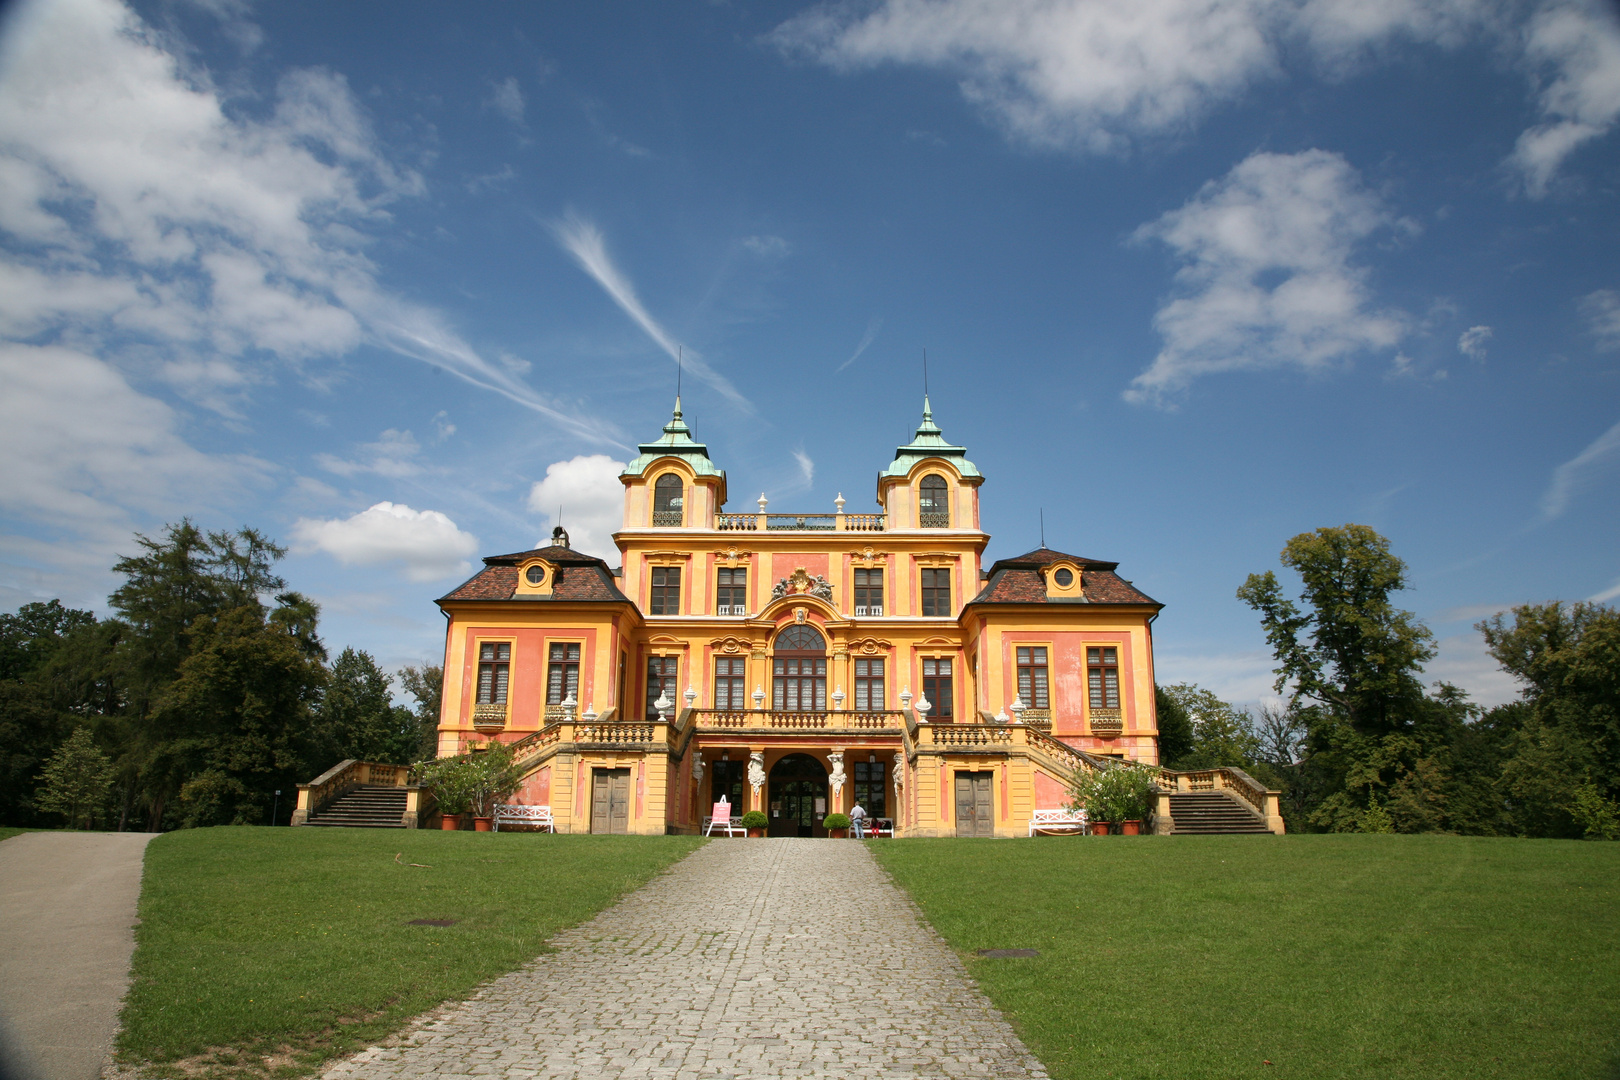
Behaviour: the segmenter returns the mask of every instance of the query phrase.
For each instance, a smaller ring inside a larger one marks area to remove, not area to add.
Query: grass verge
[[[876,841],[869,847],[967,963],[970,971],[1057,1078],[1374,1078],[1616,1078],[1620,1066],[1620,844],[1417,836],[1053,838],[1030,842],[956,840]],[[983,959],[976,949],[1032,948],[1038,959]]]
[[[697,838],[286,828],[217,828],[171,833],[155,839],[147,849],[131,989],[123,1011],[118,1060],[148,1076],[240,1078],[306,1075],[327,1058],[380,1040],[410,1018],[534,958],[552,933],[586,919],[700,844]],[[454,920],[454,926],[408,925],[416,919]]]
[[[32,829],[13,827],[0,827],[0,842],[12,837],[26,832],[37,831]]]

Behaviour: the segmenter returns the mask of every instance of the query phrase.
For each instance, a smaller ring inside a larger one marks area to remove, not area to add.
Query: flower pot
[[[445,814],[441,816],[440,829],[446,831],[456,831],[460,829],[461,825],[460,816],[452,814]]]
[[[762,827],[752,827],[747,830],[747,834],[749,838],[761,838],[765,836],[766,829]]]
[[[828,832],[829,838],[840,839],[847,838],[848,832],[848,828],[830,828]]]
[[[1110,823],[1105,821],[1095,821],[1091,823],[1090,830],[1092,835],[1109,835],[1110,831]]]
[[[1130,836],[1140,835],[1141,820],[1126,820],[1121,823],[1122,827],[1123,835]]]
[[[493,823],[493,817],[475,817],[473,818],[474,824],[474,831],[479,832],[491,832]]]

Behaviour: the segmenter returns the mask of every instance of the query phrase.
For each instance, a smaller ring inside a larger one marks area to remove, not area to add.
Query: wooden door
[[[960,837],[993,837],[994,825],[992,801],[992,772],[959,772],[955,774],[956,835]]]
[[[628,828],[630,793],[630,769],[594,769],[593,774],[592,805],[590,831],[596,833],[627,834]]]

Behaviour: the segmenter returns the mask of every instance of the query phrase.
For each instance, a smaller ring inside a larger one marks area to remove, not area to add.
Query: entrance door
[[[590,831],[596,833],[627,834],[630,799],[630,769],[593,769],[592,805]]]
[[[827,812],[827,773],[820,761],[809,754],[790,754],[778,761],[772,768],[769,778],[769,835],[810,837],[825,834],[820,824]]]
[[[955,779],[956,833],[957,837],[993,837],[994,825],[992,803],[992,772],[956,772]]]

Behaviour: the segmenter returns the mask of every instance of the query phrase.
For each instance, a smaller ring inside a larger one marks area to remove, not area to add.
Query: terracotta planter
[[[1130,836],[1140,835],[1141,820],[1126,820],[1121,823],[1123,827],[1123,835]]]
[[[461,823],[459,815],[446,814],[441,817],[440,829],[446,831],[458,831],[461,827]]]
[[[493,821],[493,817],[474,817],[474,831],[479,832],[488,832],[492,831]]]
[[[749,838],[761,838],[765,836],[766,829],[762,827],[750,827],[747,832]]]
[[[828,832],[829,838],[839,839],[848,838],[848,828],[829,828]]]
[[[1093,821],[1090,826],[1091,835],[1109,835],[1111,823],[1104,821]]]

